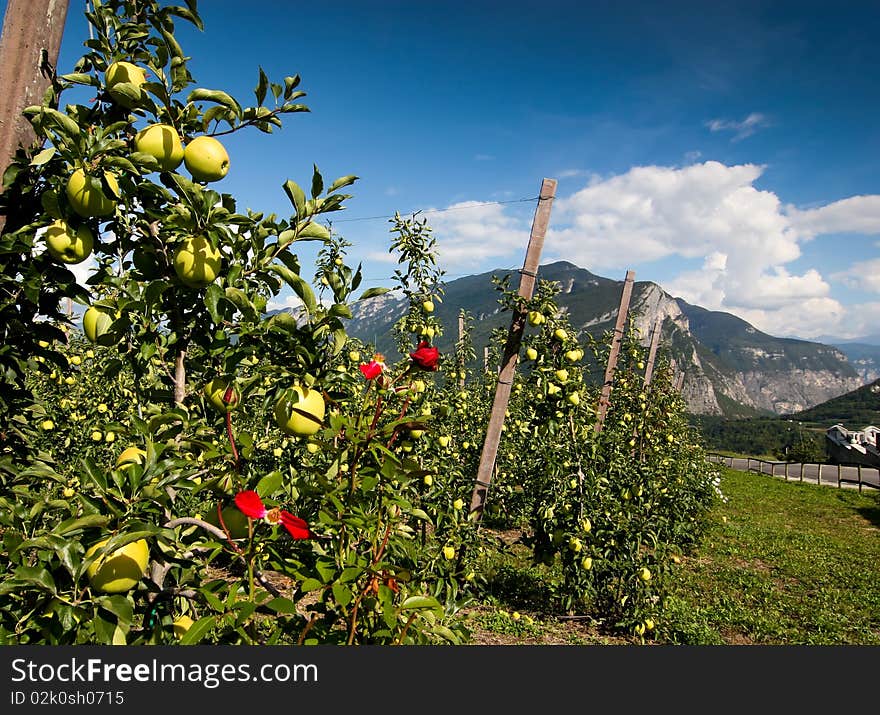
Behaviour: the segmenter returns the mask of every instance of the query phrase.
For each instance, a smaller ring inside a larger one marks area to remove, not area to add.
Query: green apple
[[[104,335],[109,331],[113,321],[113,316],[104,308],[95,306],[91,306],[84,312],[83,319],[83,331],[86,337],[90,342],[95,343]]]
[[[284,394],[277,402],[274,409],[274,415],[279,428],[286,434],[300,436],[308,436],[314,434],[321,428],[325,413],[326,406],[323,395],[319,390],[296,386],[292,389],[298,397],[298,402]]]
[[[227,175],[229,168],[229,159],[227,151],[220,141],[210,136],[202,135],[189,142],[184,150],[184,162],[187,169],[191,174],[194,180],[204,182],[214,182],[222,179]]]
[[[651,580],[652,576],[651,571],[647,567],[643,567],[639,572],[639,577],[642,581],[647,582]]]
[[[578,392],[573,392],[568,395],[567,399],[569,403],[575,406],[579,405],[580,399]]]
[[[176,251],[173,260],[175,272],[183,283],[189,287],[198,288],[204,287],[214,281],[220,271],[222,260],[221,252],[214,247],[208,239],[200,235],[188,237]]]
[[[307,442],[306,447],[307,451],[311,454],[315,454],[320,450],[320,446],[316,443],[312,442]]]
[[[106,593],[124,593],[133,589],[145,574],[149,558],[149,548],[146,540],[142,539],[128,544],[96,559],[87,567],[86,571],[90,584],[95,590]],[[85,554],[86,558],[90,557],[105,545],[110,539],[105,539],[89,547]]]
[[[444,435],[437,437],[438,443],[441,447],[445,448],[449,446],[451,440],[450,436]]]
[[[222,413],[230,412],[239,406],[241,398],[239,390],[233,385],[233,391],[229,401],[226,401],[225,396],[229,386],[229,382],[220,378],[214,378],[204,386],[203,392],[213,406]]]
[[[74,231],[68,223],[62,220],[57,220],[48,227],[44,236],[49,254],[56,260],[66,264],[77,264],[82,262],[91,254],[94,244],[94,237],[88,226],[82,225]]]
[[[179,134],[173,126],[159,123],[147,126],[136,134],[134,141],[134,147],[136,151],[152,156],[157,160],[162,171],[172,171],[180,165],[184,158],[184,150]]]
[[[105,86],[109,94],[117,103],[126,108],[131,109],[138,105],[142,86],[146,80],[145,70],[132,63],[125,61],[119,61],[111,64],[105,72]]]
[[[66,184],[66,194],[73,210],[81,216],[87,218],[108,216],[113,214],[116,208],[115,196],[111,198],[107,196],[101,186],[94,186],[92,182],[96,177],[88,176],[83,169],[77,169],[71,174]],[[119,186],[116,178],[111,172],[102,172],[106,183],[115,195],[119,196]]]

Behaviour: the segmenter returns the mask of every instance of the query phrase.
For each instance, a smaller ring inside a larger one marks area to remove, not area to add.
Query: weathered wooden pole
[[[646,387],[650,386],[652,378],[659,342],[663,321],[662,316],[658,315],[655,321],[652,333],[649,352],[643,384]]]
[[[609,403],[614,375],[618,361],[619,353],[627,317],[635,274],[633,270],[628,270],[625,279],[610,351],[606,367],[599,403],[597,417],[594,429],[596,433],[601,432]]]
[[[37,141],[30,122],[21,114],[26,107],[41,103],[45,92],[51,83],[51,75],[57,62],[68,8],[68,0],[7,0],[0,41],[0,176],[5,172],[19,147],[29,147]],[[5,216],[0,215],[0,231],[5,224]]]
[[[470,518],[477,522],[481,520],[494,468],[506,410],[509,402],[514,374],[526,321],[525,311],[516,310],[512,318],[504,351],[501,361],[494,399],[469,509]],[[529,300],[533,296],[540,256],[549,222],[552,204],[556,192],[557,180],[545,178],[542,183],[521,275],[518,295]]]

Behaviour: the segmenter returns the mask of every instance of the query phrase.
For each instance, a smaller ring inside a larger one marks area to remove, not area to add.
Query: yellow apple
[[[554,335],[557,339],[562,341],[566,340],[567,336],[567,332],[561,328],[559,328],[554,331]]]
[[[149,558],[149,548],[146,540],[142,539],[130,543],[105,555],[98,558],[89,565],[86,571],[90,584],[95,590],[107,593],[123,593],[133,589],[145,574]],[[90,557],[107,543],[110,539],[105,539],[90,547],[85,554],[86,558]]]
[[[541,312],[537,311],[530,311],[528,314],[528,321],[530,325],[535,326],[541,325],[545,322],[545,318]]]
[[[130,446],[122,451],[119,455],[116,461],[116,468],[118,469],[135,464],[144,464],[146,460],[146,451],[140,448],[134,446]]]
[[[442,551],[444,556],[447,560],[451,560],[455,558],[455,551],[454,547],[450,546],[444,546]]]
[[[646,582],[651,580],[652,576],[651,571],[647,567],[643,567],[639,573],[639,577],[642,581]]]
[[[74,211],[81,216],[87,218],[108,216],[113,214],[116,208],[116,198],[119,194],[119,186],[116,178],[111,172],[103,172],[104,179],[115,196],[108,197],[101,186],[93,186],[93,180],[98,181],[97,177],[88,176],[83,169],[77,169],[71,175],[66,184],[66,194]]]
[[[422,310],[426,313],[432,313],[435,307],[433,302],[430,300],[426,300],[421,304]]]
[[[134,146],[136,151],[152,156],[157,160],[162,171],[172,171],[180,165],[184,158],[184,150],[179,134],[173,126],[166,124],[153,124],[146,127],[137,133],[134,140]]]
[[[220,251],[214,247],[208,239],[202,235],[187,237],[175,253],[173,262],[175,271],[182,282],[189,287],[198,288],[206,286],[215,280],[221,268],[222,257]]]
[[[105,87],[112,98],[119,104],[128,109],[134,108],[139,102],[137,98],[129,96],[128,92],[134,91],[140,96],[142,86],[146,80],[145,70],[132,63],[124,61],[120,61],[110,64],[105,73]],[[119,86],[124,84],[124,88]]]
[[[526,357],[532,361],[536,360],[538,356],[538,352],[535,348],[529,347],[526,351]]]
[[[172,629],[175,636],[182,638],[193,624],[195,622],[187,615],[181,615],[172,623]]]
[[[290,435],[307,436],[314,434],[321,428],[325,413],[326,405],[322,394],[319,390],[295,386],[293,390],[299,400],[293,399],[287,395],[283,395],[275,404],[274,415],[277,423],[282,432]]]
[[[83,316],[83,331],[88,340],[93,343],[97,342],[99,338],[107,333],[112,325],[113,319],[110,313],[105,309],[94,306],[90,306],[85,312]]]
[[[233,392],[228,402],[226,401],[225,396],[229,386],[229,382],[220,378],[214,378],[202,388],[204,393],[215,408],[222,413],[230,412],[238,407],[241,399],[239,391],[233,385]]]
[[[217,181],[225,177],[229,169],[229,159],[227,151],[220,141],[210,136],[202,135],[189,142],[184,151],[184,162],[187,169],[195,181],[210,182]]]
[[[94,237],[88,226],[82,225],[74,231],[68,223],[62,220],[57,220],[48,227],[44,235],[48,252],[55,260],[68,264],[77,264],[82,262],[91,254],[94,243]]]

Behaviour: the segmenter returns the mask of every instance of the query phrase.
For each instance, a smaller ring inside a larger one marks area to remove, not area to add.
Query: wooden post
[[[800,477],[799,481],[803,482],[804,472],[804,464],[803,461],[800,465]]]
[[[626,322],[635,274],[633,270],[627,270],[615,327],[600,397],[596,422],[593,429],[597,433],[601,432],[609,403],[614,375],[618,361],[619,353]]]
[[[494,468],[505,415],[509,401],[515,369],[526,322],[526,313],[517,309],[512,318],[500,367],[496,390],[469,509],[469,516],[476,522],[481,520]],[[549,222],[552,203],[556,192],[557,180],[545,178],[542,183],[520,280],[518,295],[527,299],[532,297],[536,280],[540,256]]]
[[[861,463],[860,465],[860,463],[857,466],[858,484],[858,488],[860,495],[862,491],[862,489]]]
[[[677,392],[681,392],[681,390],[684,386],[684,370],[677,374],[679,375],[675,380],[675,389]]]
[[[652,333],[647,364],[643,384],[646,388],[650,385],[653,373],[662,325],[662,316],[657,315]]]
[[[489,350],[488,346],[484,346],[484,360],[483,358],[484,366],[484,372],[489,372]]]
[[[784,472],[784,477],[786,482],[788,481],[789,467],[789,463],[787,462],[785,463]]]
[[[21,113],[26,107],[41,103],[45,92],[51,82],[51,74],[57,62],[68,8],[68,0],[7,0],[0,42],[0,177],[10,164],[18,148],[31,146],[36,140],[30,123]],[[5,223],[5,216],[0,216],[0,231]]]
[[[839,489],[841,485],[841,465],[842,464],[838,463],[837,468],[837,485]]]

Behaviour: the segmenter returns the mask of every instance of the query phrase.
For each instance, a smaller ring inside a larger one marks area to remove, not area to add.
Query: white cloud
[[[705,124],[712,132],[727,131],[732,131],[734,135],[731,140],[734,142],[739,141],[752,135],[759,129],[768,125],[767,118],[761,113],[754,112],[749,114],[746,118],[740,121],[719,118],[708,120]]]
[[[279,294],[276,299],[267,301],[267,310],[292,310],[301,307],[303,304],[302,300],[294,294],[285,295]]]
[[[849,287],[874,292],[880,293],[880,258],[865,261],[853,264],[845,271],[832,274],[831,278],[839,281]]]
[[[816,208],[805,210],[799,210],[794,207],[788,207],[786,212],[792,225],[803,238],[811,238],[819,234],[842,233],[852,232],[871,235],[880,233],[880,195],[868,195],[866,196],[856,196],[841,200]]]
[[[428,210],[424,213],[436,239],[439,264],[447,269],[474,268],[483,261],[507,258],[513,255],[521,256],[528,242],[529,230],[521,221],[505,214],[504,207],[498,204],[474,201],[466,201],[454,204],[442,211]]]
[[[661,259],[700,260],[701,269],[683,272],[662,286],[671,293],[708,309],[733,312],[770,334],[810,336],[841,333],[841,320],[852,321],[852,313],[831,296],[831,281],[846,281],[857,287],[880,290],[880,259],[857,265],[846,274],[822,275],[821,266],[792,271],[789,264],[801,257],[801,244],[823,234],[849,232],[880,234],[880,196],[858,196],[803,210],[783,204],[775,193],[755,187],[765,168],[757,164],[726,165],[714,160],[680,167],[640,166],[616,176],[589,175],[579,191],[555,199],[541,262],[564,259],[595,272],[630,269]],[[512,207],[471,201],[458,203],[441,212],[424,212],[437,237],[440,265],[471,272],[520,263],[531,225],[525,218],[514,219]]]

